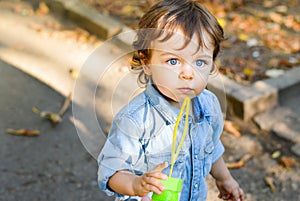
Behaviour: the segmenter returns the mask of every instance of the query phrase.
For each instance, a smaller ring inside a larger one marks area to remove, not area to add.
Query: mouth
[[[179,92],[183,93],[184,94],[189,94],[194,91],[192,90],[194,89],[189,88],[178,88]]]

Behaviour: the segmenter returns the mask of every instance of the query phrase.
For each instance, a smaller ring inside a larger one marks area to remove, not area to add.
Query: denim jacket
[[[148,84],[145,91],[138,95],[117,114],[114,119],[106,142],[98,158],[98,182],[101,189],[105,191],[108,195],[118,197],[118,200],[140,200],[139,198],[126,196],[115,193],[108,186],[108,180],[117,170],[127,170],[135,174],[140,175],[150,170],[159,164],[167,161],[170,165],[162,172],[168,175],[170,170],[173,132],[176,120],[180,110],[170,105],[151,84]],[[183,187],[180,196],[180,201],[202,201],[206,200],[207,194],[206,177],[209,173],[213,163],[224,153],[224,147],[220,140],[220,136],[223,129],[223,118],[219,103],[215,95],[208,90],[204,90],[201,94],[191,100],[191,104],[193,111],[193,115],[189,119],[189,130],[174,166],[172,177],[183,179]],[[179,125],[177,137],[177,146],[180,140],[184,125],[184,119]]]

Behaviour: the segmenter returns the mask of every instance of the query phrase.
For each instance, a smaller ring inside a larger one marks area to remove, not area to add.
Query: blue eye
[[[196,66],[200,67],[204,65],[205,64],[203,60],[196,60]]]
[[[171,59],[167,61],[169,62],[168,63],[171,65],[177,65],[178,64],[178,60],[176,59]]]

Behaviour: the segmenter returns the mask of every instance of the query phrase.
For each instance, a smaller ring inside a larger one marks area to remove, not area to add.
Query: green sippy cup
[[[165,189],[160,195],[153,193],[152,197],[152,201],[178,201],[178,197],[180,190],[181,192],[182,184],[182,180],[177,178],[168,177],[167,180],[160,180],[160,182],[164,185]]]

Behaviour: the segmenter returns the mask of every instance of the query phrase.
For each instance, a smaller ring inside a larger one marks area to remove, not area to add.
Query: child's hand
[[[167,175],[163,174],[162,171],[164,169],[168,166],[168,163],[166,162],[157,166],[153,169],[148,172],[147,172],[141,176],[136,178],[133,183],[133,188],[136,196],[142,197],[147,195],[149,192],[153,192],[157,194],[160,194],[165,190],[163,185],[158,181],[160,179],[165,180],[167,179]]]
[[[218,197],[221,199],[231,201],[245,201],[245,198],[243,190],[240,188],[238,183],[232,178],[227,180],[221,181],[216,180],[216,184],[220,192],[219,193]]]

